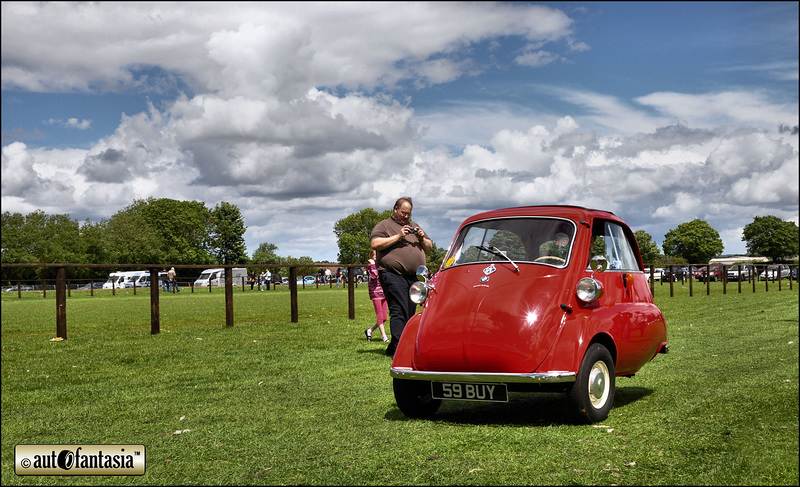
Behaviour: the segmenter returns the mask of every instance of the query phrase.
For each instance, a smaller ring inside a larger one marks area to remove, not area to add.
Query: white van
[[[133,280],[140,278],[142,274],[150,274],[146,271],[120,271],[110,273],[109,278],[103,285],[103,289],[120,289],[133,287]],[[140,282],[137,282],[137,287],[145,286],[147,285]]]
[[[210,280],[212,286],[224,286],[224,282],[225,276],[223,268],[205,269],[194,283],[194,287],[208,287]],[[246,268],[232,268],[232,281],[233,285],[240,285],[243,277],[247,280],[247,272]]]
[[[105,289],[110,289],[114,288],[119,289],[124,281],[125,272],[111,272],[108,279],[103,285],[102,288]]]
[[[135,286],[136,288],[146,287],[150,287],[149,277],[150,279],[150,271],[135,271],[130,274],[125,282],[125,287],[131,288]]]

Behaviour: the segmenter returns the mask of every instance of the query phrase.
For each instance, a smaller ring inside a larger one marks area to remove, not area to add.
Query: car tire
[[[441,399],[435,399],[432,397],[431,384],[427,381],[421,381],[401,379],[394,378],[393,381],[393,387],[396,403],[403,414],[410,418],[428,418],[433,416],[438,410],[442,401]]]
[[[568,393],[569,399],[573,406],[578,419],[589,424],[605,420],[613,405],[615,393],[615,375],[613,359],[606,347],[595,342],[589,346],[583,359],[575,381]]]

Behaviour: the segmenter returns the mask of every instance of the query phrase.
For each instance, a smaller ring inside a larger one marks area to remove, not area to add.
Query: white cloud
[[[797,126],[797,103],[777,102],[770,92],[734,89],[705,93],[656,92],[629,99],[579,87],[546,85],[534,78],[526,87],[562,103],[559,107],[523,108],[496,98],[455,102],[421,114],[412,110],[401,85],[434,86],[490,69],[494,62],[475,54],[478,44],[519,36],[518,64],[542,67],[575,52],[589,52],[588,45],[575,38],[572,20],[557,9],[521,3],[225,3],[99,3],[2,3],[2,87],[47,92],[161,92],[162,87],[146,74],[153,65],[166,72],[163,83],[182,81],[190,92],[123,117],[114,131],[85,150],[34,148],[16,141],[2,147],[2,202],[4,211],[69,213],[76,217],[106,218],[138,198],[157,197],[203,201],[211,207],[223,200],[240,206],[249,228],[245,236],[251,253],[262,241],[276,243],[281,254],[336,260],[333,222],[363,208],[388,209],[399,195],[412,195],[418,203],[414,214],[440,246],[447,246],[459,221],[475,212],[498,207],[537,204],[576,204],[613,210],[636,228],[647,228],[658,241],[668,229],[695,218],[707,218],[732,249],[744,249],[735,234],[757,214],[775,213],[786,219],[798,220],[798,132],[776,133],[779,125]],[[78,129],[94,128],[91,119],[78,117],[52,121]]]
[[[679,119],[686,122],[691,126],[704,127],[733,124],[745,124],[763,128],[776,128],[779,124],[798,125],[798,107],[797,103],[781,104],[774,103],[763,93],[735,91],[703,94],[691,94],[668,92],[653,93],[636,99],[638,103],[655,108],[665,116]]]

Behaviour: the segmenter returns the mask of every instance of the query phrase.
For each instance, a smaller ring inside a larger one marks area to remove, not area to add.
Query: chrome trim
[[[575,372],[557,371],[545,373],[498,373],[421,371],[403,367],[390,367],[390,375],[394,378],[413,380],[467,382],[494,383],[563,383],[575,381]]]

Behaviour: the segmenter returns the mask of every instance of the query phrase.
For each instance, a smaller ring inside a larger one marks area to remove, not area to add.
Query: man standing
[[[172,292],[178,292],[181,290],[178,288],[177,281],[177,277],[176,272],[174,267],[171,267],[170,271],[168,272],[168,276]]]
[[[391,339],[386,351],[386,355],[393,356],[406,323],[416,311],[416,304],[410,299],[409,289],[416,280],[416,271],[418,267],[426,264],[425,253],[432,251],[432,242],[427,236],[423,229],[411,220],[413,204],[410,197],[403,197],[396,200],[391,217],[380,222],[374,227],[371,236],[371,246],[377,253],[377,265],[380,283],[387,301],[390,318]]]
[[[165,291],[170,291],[170,285],[168,276],[167,272],[165,268],[163,268],[161,274],[162,290]]]

